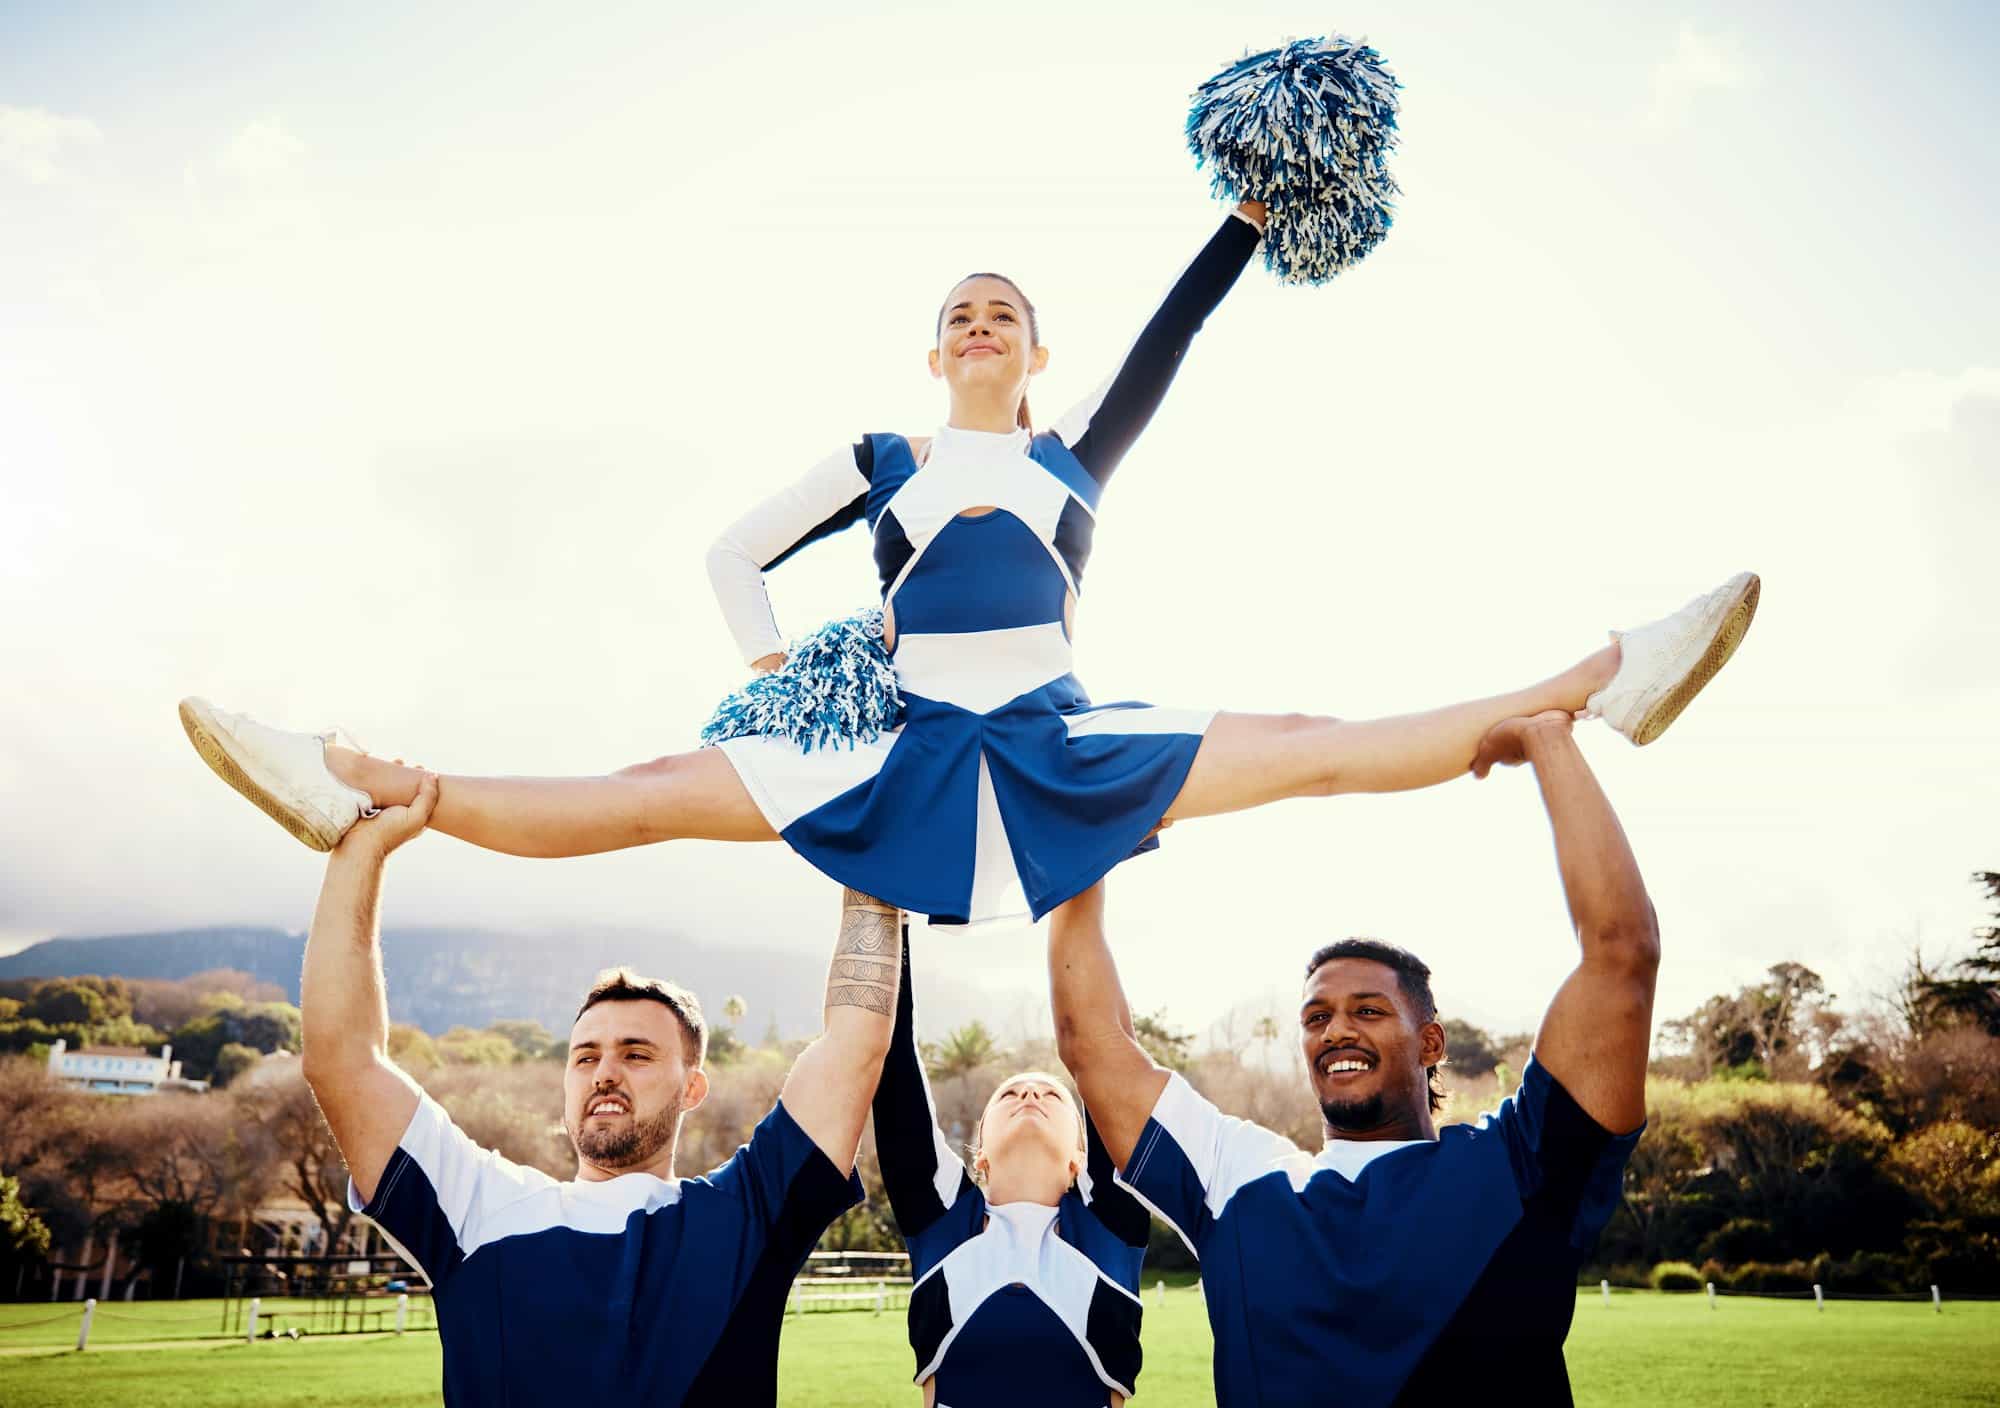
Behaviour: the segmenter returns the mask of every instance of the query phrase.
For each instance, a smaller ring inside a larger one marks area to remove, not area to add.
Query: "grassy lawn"
[[[1579,1404],[1618,1407],[1679,1402],[1746,1408],[1943,1408],[2000,1402],[2000,1304],[1947,1303],[1941,1316],[1925,1304],[1833,1303],[1821,1314],[1809,1302],[1727,1299],[1713,1312],[1700,1295],[1617,1294],[1607,1309],[1593,1291],[1581,1294],[1568,1354]],[[0,1355],[0,1404],[31,1403],[47,1408],[100,1408],[103,1404],[142,1403],[151,1408],[194,1408],[252,1403],[280,1408],[397,1408],[438,1403],[438,1346],[434,1334],[413,1334],[402,1339],[332,1339],[75,1354]],[[919,1401],[907,1384],[909,1357],[899,1314],[820,1313],[788,1323],[781,1376],[785,1408],[907,1408]],[[1199,1298],[1190,1290],[1170,1290],[1163,1308],[1148,1289],[1145,1328],[1146,1368],[1137,1402],[1152,1408],[1192,1408],[1210,1404],[1208,1328]],[[73,1344],[76,1321],[34,1327],[54,1306],[0,1305],[0,1346]],[[211,1327],[221,1320],[216,1302],[153,1306],[186,1314]],[[92,1346],[115,1343],[106,1318],[93,1331]]]
[[[97,1307],[90,1336],[90,1346],[225,1337],[242,1333],[244,1307],[237,1303],[233,1325],[224,1322],[224,1302],[214,1299],[171,1302],[104,1302]],[[81,1303],[36,1303],[0,1304],[0,1350],[38,1345],[73,1347],[81,1317]],[[266,1296],[260,1304],[261,1316],[275,1316],[280,1331],[296,1325],[309,1334],[321,1328],[331,1331],[333,1312],[327,1303]],[[415,1329],[431,1326],[429,1300],[422,1296],[412,1298],[409,1325]],[[375,1322],[386,1328],[393,1323],[393,1298],[370,1298],[365,1304],[381,1313]]]

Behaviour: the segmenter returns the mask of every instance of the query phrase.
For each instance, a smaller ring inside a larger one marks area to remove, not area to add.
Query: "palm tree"
[[[926,1052],[930,1074],[933,1079],[942,1080],[970,1074],[996,1056],[996,1045],[993,1035],[976,1019],[950,1032],[942,1042],[928,1045]]]
[[[739,1024],[747,1012],[747,1004],[741,995],[732,995],[725,1000],[723,1007],[723,1013],[727,1021],[732,1025]]]

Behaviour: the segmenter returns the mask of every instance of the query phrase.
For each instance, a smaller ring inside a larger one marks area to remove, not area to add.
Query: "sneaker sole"
[[[1648,744],[1663,734],[1734,654],[1747,632],[1757,609],[1761,590],[1761,579],[1753,574],[1723,619],[1713,640],[1692,669],[1646,715],[1632,734],[1632,742],[1639,747]]]
[[[340,837],[324,818],[283,802],[266,782],[232,754],[219,728],[213,728],[207,710],[197,701],[190,699],[181,701],[178,713],[187,735],[201,758],[222,780],[307,847],[320,852],[330,852]]]

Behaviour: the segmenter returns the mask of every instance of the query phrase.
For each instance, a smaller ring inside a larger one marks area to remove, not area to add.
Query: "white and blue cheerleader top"
[[[921,464],[905,436],[874,433],[831,456],[731,526],[709,552],[709,573],[746,663],[785,650],[761,575],[809,543],[863,520],[870,527],[884,606],[893,611],[897,634],[892,659],[907,711],[902,726],[873,740],[807,751],[787,739],[753,735],[719,742],[765,819],[796,852],[837,881],[941,924],[1045,915],[1142,848],[1181,789],[1214,711],[1122,702],[1095,706],[1074,674],[1066,609],[1079,591],[1105,484],[1163,398],[1196,332],[1242,273],[1261,235],[1241,214],[1230,216],[1180,277],[1110,379],[1047,430],[995,433],[940,427]]]
[[[911,1260],[913,1284],[908,1320],[918,1385],[934,1379],[934,1408],[1107,1408],[1112,1392],[1131,1397],[1140,1368],[1141,1272],[1150,1226],[1149,1211],[1115,1180],[1112,1161],[1086,1118],[1086,1167],[1058,1204],[990,1204],[940,1127],[914,1032],[907,943],[895,1030],[872,1109],[884,1186]]]

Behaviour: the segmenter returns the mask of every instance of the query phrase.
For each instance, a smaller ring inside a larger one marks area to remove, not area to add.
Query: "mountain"
[[[599,931],[524,933],[453,927],[385,928],[382,949],[391,1018],[438,1034],[455,1025],[482,1027],[500,1018],[535,1018],[554,1032],[567,1031],[582,993],[597,970],[622,963],[695,990],[712,1022],[720,1022],[724,999],[739,993],[749,1007],[743,1035],[755,1042],[774,1021],[784,1038],[817,1031],[826,973],[826,956],[753,943],[726,947],[667,932]],[[296,1003],[305,936],[273,928],[215,927],[160,932],[48,939],[0,959],[0,979],[82,975],[175,979],[218,968],[238,969],[283,988]],[[981,1016],[991,1027],[1018,1007],[1026,992],[992,994],[936,973],[924,973],[920,995],[922,1028],[934,1031]]]

